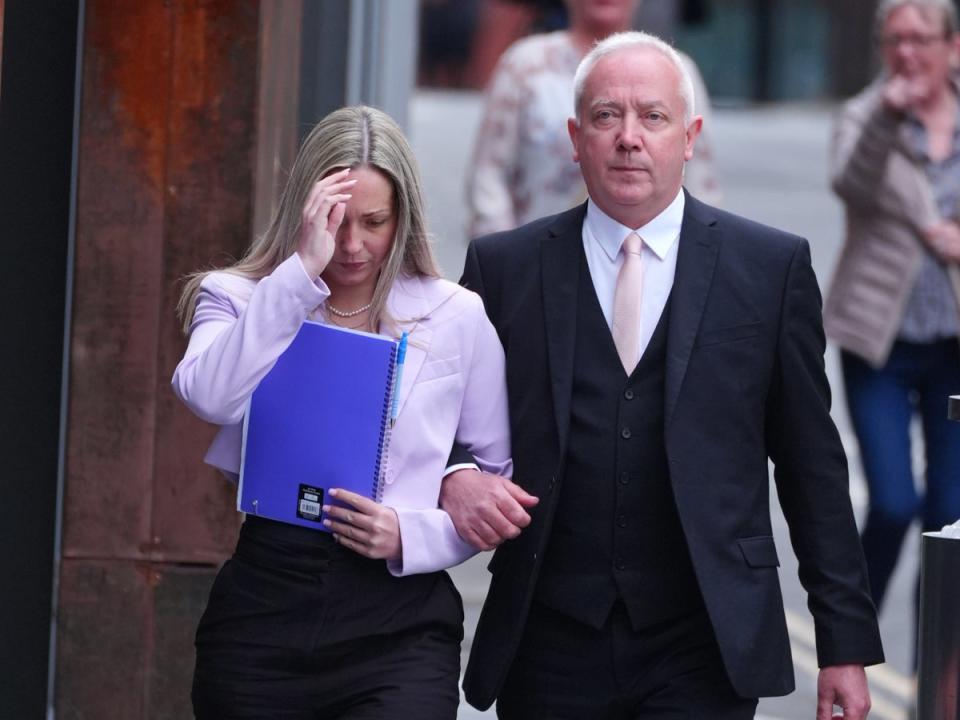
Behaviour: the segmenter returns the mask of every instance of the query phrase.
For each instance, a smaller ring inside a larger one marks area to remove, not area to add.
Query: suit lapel
[[[400,331],[405,331],[409,333],[407,350],[399,390],[398,413],[401,413],[426,359],[433,337],[433,331],[428,321],[431,308],[421,281],[419,277],[399,275],[388,297],[387,306]]]
[[[668,329],[665,389],[665,429],[669,427],[689,361],[705,306],[714,273],[719,247],[719,232],[715,226],[716,220],[706,207],[687,194],[683,221],[679,241],[677,263],[672,292],[671,310]]]
[[[582,229],[586,208],[584,204],[558,216],[541,245],[542,287],[549,373],[561,453],[565,447],[569,427],[576,330],[578,283],[581,259]]]

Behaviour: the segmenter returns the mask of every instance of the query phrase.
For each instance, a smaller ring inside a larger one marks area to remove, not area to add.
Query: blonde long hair
[[[334,111],[318,123],[303,142],[267,231],[254,241],[242,259],[221,271],[256,280],[267,276],[296,250],[302,209],[311,188],[319,179],[339,169],[367,166],[381,171],[392,182],[397,220],[396,235],[375,287],[370,313],[371,327],[392,322],[386,312],[386,299],[399,273],[435,277],[440,275],[428,238],[420,178],[413,153],[399,126],[384,112],[368,106],[351,106]],[[187,277],[177,308],[185,333],[189,333],[201,282],[210,271],[201,271]]]

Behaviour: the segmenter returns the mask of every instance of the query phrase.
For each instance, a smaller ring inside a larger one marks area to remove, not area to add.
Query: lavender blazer
[[[448,515],[437,507],[443,473],[454,441],[471,451],[483,470],[507,476],[512,473],[503,349],[477,295],[450,282],[434,278],[400,276],[388,298],[388,312],[410,339],[399,395],[400,411],[391,441],[383,503],[397,510],[404,554],[401,561],[388,561],[391,574],[402,575],[429,572],[457,565],[477,551],[459,537]],[[307,318],[322,320],[320,309],[330,292],[322,280],[312,281],[295,253],[259,283],[221,271],[207,275],[201,286],[187,350],[172,379],[173,390],[201,419],[223,426],[204,459],[235,478],[239,471],[241,451],[241,427],[246,401]]]

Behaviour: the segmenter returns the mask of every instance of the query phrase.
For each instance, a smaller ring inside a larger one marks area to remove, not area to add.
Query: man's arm
[[[825,347],[819,291],[810,261],[809,248],[805,241],[797,246],[787,271],[781,313],[776,366],[769,395],[766,426],[768,451],[775,465],[775,482],[799,565],[800,580],[808,594],[808,605],[815,622],[818,658],[821,669],[817,718],[829,718],[832,703],[848,708],[845,717],[861,718],[870,701],[862,666],[884,661],[875,611],[868,589],[866,571],[849,495],[846,460],[838,432],[830,416],[831,397],[823,360]]]
[[[538,498],[530,495],[509,479],[481,472],[476,465],[463,467],[474,460],[465,448],[455,444],[452,448],[447,471],[442,482],[439,502],[441,508],[449,514],[459,535],[479,550],[491,550],[506,540],[516,537],[531,521],[526,509],[538,504]],[[484,302],[485,311],[496,328],[496,320],[491,314],[486,300],[477,241],[469,244],[460,284],[478,294]]]

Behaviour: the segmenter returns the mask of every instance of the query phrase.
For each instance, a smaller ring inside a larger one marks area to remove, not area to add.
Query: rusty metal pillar
[[[86,0],[79,140],[75,269],[66,437],[62,555],[56,639],[55,707],[58,718],[190,718],[189,683],[193,665],[192,636],[216,568],[233,547],[239,521],[231,485],[201,461],[215,430],[193,417],[172,395],[168,380],[186,344],[173,313],[181,278],[190,271],[238,257],[250,242],[255,214],[270,206],[277,175],[294,149],[296,105],[300,2],[258,2],[254,0]]]

